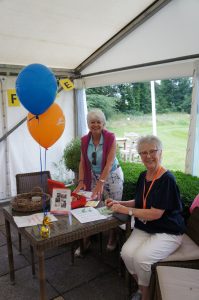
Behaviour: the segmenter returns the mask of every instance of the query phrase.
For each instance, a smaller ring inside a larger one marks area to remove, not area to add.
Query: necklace
[[[146,207],[147,197],[156,179],[157,179],[161,172],[163,168],[164,167],[160,166],[159,167],[154,175],[153,179],[146,194],[146,196],[144,196],[145,194],[145,180],[144,183],[143,198],[143,208],[146,209]]]

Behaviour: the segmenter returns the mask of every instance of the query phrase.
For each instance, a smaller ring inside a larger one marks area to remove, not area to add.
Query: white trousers
[[[182,241],[182,235],[175,235],[163,233],[150,234],[136,228],[135,227],[129,238],[125,243],[122,248],[121,253],[122,258],[130,274],[136,274],[138,278],[138,284],[144,286],[149,286],[150,279],[151,275],[151,265],[167,257],[177,249],[180,245]]]

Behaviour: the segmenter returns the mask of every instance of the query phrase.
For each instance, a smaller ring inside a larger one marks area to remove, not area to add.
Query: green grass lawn
[[[161,140],[163,144],[163,164],[166,168],[174,170],[180,170],[184,172],[185,168],[185,161],[187,142],[188,137],[189,121],[190,116],[188,114],[176,113],[170,113],[168,114],[161,114],[157,115],[157,135]],[[107,122],[107,128],[111,131],[115,133],[117,137],[124,137],[126,133],[135,132],[141,135],[152,134],[152,119],[151,115],[137,116],[130,116],[118,114],[111,119]]]

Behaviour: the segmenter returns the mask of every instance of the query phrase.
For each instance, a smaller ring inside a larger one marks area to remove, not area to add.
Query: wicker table
[[[39,272],[40,294],[40,299],[46,300],[45,275],[44,252],[48,249],[54,248],[64,244],[79,240],[92,235],[115,228],[122,223],[113,217],[103,220],[92,222],[82,224],[77,220],[73,217],[72,220],[72,224],[70,224],[68,216],[56,216],[58,219],[58,221],[54,222],[51,228],[51,234],[49,238],[45,239],[41,239],[37,226],[28,227],[22,228],[17,227],[14,221],[13,216],[20,215],[19,213],[14,212],[10,206],[8,206],[3,208],[3,212],[5,219],[5,223],[7,239],[8,256],[10,277],[11,283],[15,283],[15,275],[13,254],[12,245],[11,233],[10,228],[10,224],[14,225],[17,229],[20,234],[29,242],[32,249],[32,256],[33,254],[33,248],[38,258]],[[33,268],[33,273],[35,272]]]

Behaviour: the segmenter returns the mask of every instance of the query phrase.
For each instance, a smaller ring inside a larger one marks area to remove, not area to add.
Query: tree
[[[105,114],[107,121],[112,115],[112,114],[116,112],[116,106],[115,108],[116,99],[113,97],[108,97],[103,95],[93,94],[88,94],[87,97],[87,102],[88,110],[93,110],[91,109],[97,108],[101,109],[104,113]]]
[[[190,113],[191,102],[192,82],[189,78],[177,78],[179,79],[175,79],[165,80],[161,81],[160,84],[156,84],[156,106],[157,112],[163,113],[161,112],[173,111],[184,112]]]

